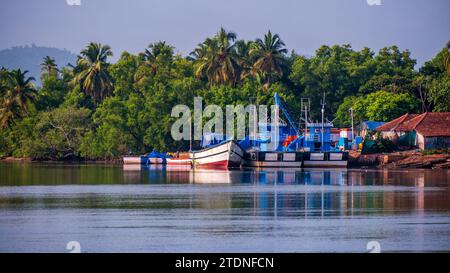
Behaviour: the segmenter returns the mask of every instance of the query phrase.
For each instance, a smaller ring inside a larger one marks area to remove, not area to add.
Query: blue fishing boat
[[[323,117],[324,107],[322,107],[322,123],[317,123],[309,122],[307,117],[304,118],[305,130],[300,130],[289,113],[286,105],[276,92],[274,98],[275,104],[279,107],[287,121],[281,120],[278,124],[268,123],[259,123],[258,126],[259,131],[256,140],[251,141],[247,139],[239,143],[246,148],[244,165],[251,167],[283,167],[290,168],[313,167],[347,167],[348,153],[340,151],[331,146],[330,133],[333,124],[330,122],[325,122]],[[278,143],[273,143],[274,136],[278,139]],[[278,132],[273,129],[278,127]]]

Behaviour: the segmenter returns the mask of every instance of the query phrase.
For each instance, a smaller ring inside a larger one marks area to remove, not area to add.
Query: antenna
[[[352,138],[351,136],[352,145],[353,147],[354,133],[354,110],[352,107],[348,110],[350,111],[351,119],[351,124]]]
[[[322,109],[321,107],[322,120],[321,137],[321,144],[323,150],[324,140],[324,120],[325,104],[326,106],[325,99],[325,92],[323,92],[323,99],[321,101]]]
[[[305,123],[305,138],[306,136],[307,130],[308,118],[308,114],[310,110],[310,99],[308,98],[301,98],[301,116],[305,117],[303,118]],[[300,117],[300,123],[301,121],[302,117],[301,119]]]

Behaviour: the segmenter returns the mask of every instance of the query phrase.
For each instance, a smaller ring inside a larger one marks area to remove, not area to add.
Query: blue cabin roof
[[[366,121],[362,123],[365,124],[365,125],[367,129],[372,131],[376,129],[378,127],[384,124],[385,124],[385,122],[373,121]]]

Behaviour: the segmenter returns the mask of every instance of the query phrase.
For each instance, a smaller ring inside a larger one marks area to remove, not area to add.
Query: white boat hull
[[[243,162],[244,150],[234,141],[228,141],[223,143],[203,150],[197,151],[192,153],[192,161],[194,167],[209,168],[217,168],[221,169],[234,168],[240,167]]]
[[[250,151],[246,156],[244,166],[263,168],[286,168],[319,167],[336,167],[343,168],[347,167],[347,160],[345,160],[342,153],[313,153],[293,152],[266,152]]]
[[[167,158],[166,161],[166,165],[171,166],[192,166],[192,159],[188,158],[181,159],[179,158]]]
[[[163,158],[149,158],[148,161],[149,164],[163,164],[164,162]]]
[[[123,163],[126,164],[141,164],[141,157],[139,156],[137,157],[123,157]]]

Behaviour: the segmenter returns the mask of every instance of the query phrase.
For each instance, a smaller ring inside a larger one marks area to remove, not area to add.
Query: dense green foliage
[[[354,119],[355,125],[365,120],[378,121],[388,121],[396,118],[408,112],[415,112],[419,107],[419,100],[409,93],[393,93],[386,91],[378,91],[362,96],[356,97],[352,96],[345,98],[343,102],[339,107],[336,114],[336,119],[338,123],[347,126],[351,126],[351,118],[349,114],[349,109],[352,108],[354,112]]]
[[[397,147],[397,145],[395,144],[390,140],[386,138],[382,138],[380,133],[378,132],[375,136],[368,133],[365,137],[365,139],[363,143],[363,147],[361,151],[362,154],[367,154],[386,153],[390,153],[394,151]]]
[[[301,98],[309,98],[311,102],[311,116],[313,120],[320,118],[320,102],[324,94],[326,98],[326,117],[338,126],[349,126],[349,109],[353,108],[356,122],[364,120],[386,121],[408,112],[435,111],[450,111],[450,55],[448,45],[431,60],[418,70],[408,50],[403,51],[395,46],[383,48],[377,54],[366,47],[358,51],[347,45],[321,46],[312,57],[300,56],[293,52],[289,54],[282,39],[269,31],[263,38],[252,41],[238,40],[235,33],[220,29],[216,36],[205,39],[187,58],[176,54],[174,47],[163,42],[152,43],[139,54],[122,53],[118,61],[112,65],[107,59],[113,54],[109,46],[92,42],[81,52],[75,65],[57,67],[53,58],[46,56],[41,64],[41,87],[37,89],[33,84],[33,79],[21,70],[0,70],[0,156],[27,156],[40,159],[52,159],[56,160],[80,158],[97,159],[111,159],[131,152],[142,153],[155,149],[164,151],[185,150],[190,145],[185,141],[174,141],[170,135],[170,129],[175,119],[170,115],[173,105],[184,104],[192,107],[194,96],[202,96],[204,105],[215,103],[223,107],[230,104],[273,104],[273,95],[276,91],[286,100],[291,111],[298,121]]]

